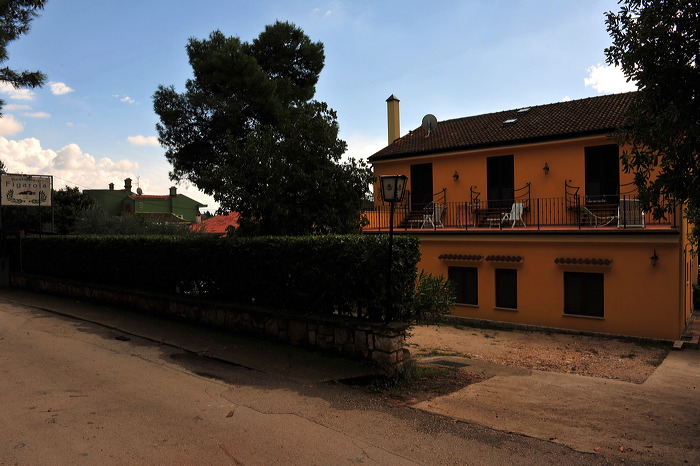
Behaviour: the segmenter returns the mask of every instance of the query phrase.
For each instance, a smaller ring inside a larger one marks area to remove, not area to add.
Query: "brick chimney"
[[[109,190],[114,190],[114,183],[109,183]]]
[[[125,186],[124,184],[124,188],[127,192],[131,192],[132,185],[132,181],[131,178],[127,178],[124,180]]]
[[[177,195],[177,191],[175,186],[171,186],[173,187],[170,187],[170,196],[172,197],[176,197]]]
[[[400,137],[400,122],[399,99],[393,94],[386,100],[387,104],[388,126],[388,144],[391,144]]]

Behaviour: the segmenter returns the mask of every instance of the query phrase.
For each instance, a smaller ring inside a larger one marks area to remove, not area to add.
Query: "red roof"
[[[238,227],[239,214],[236,212],[215,216],[189,227],[195,231],[199,231],[203,233],[212,234],[226,235],[228,226]]]
[[[166,195],[132,195],[128,197],[130,197],[135,200],[166,200],[170,198],[172,196]]]
[[[388,146],[368,158],[370,162],[428,154],[508,145],[529,143],[609,133],[624,124],[627,110],[636,93],[631,93],[615,94],[511,110],[438,122],[437,128],[428,134],[420,127],[398,139]]]

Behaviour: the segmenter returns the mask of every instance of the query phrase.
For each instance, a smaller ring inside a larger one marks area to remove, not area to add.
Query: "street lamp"
[[[390,203],[389,232],[389,258],[387,278],[387,317],[392,316],[392,310],[393,306],[392,297],[392,282],[391,275],[393,260],[393,220],[395,203],[402,201],[405,190],[406,182],[408,178],[404,175],[384,175],[380,176],[381,182],[381,187],[383,200]]]

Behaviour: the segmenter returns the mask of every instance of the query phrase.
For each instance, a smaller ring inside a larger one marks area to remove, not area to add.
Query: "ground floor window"
[[[478,269],[475,267],[448,267],[448,279],[453,283],[456,296],[456,303],[461,304],[478,305]]]
[[[604,274],[599,273],[564,272],[564,313],[568,315],[576,315],[598,317],[604,317]]]
[[[497,308],[517,309],[517,269],[495,269],[496,306]]]

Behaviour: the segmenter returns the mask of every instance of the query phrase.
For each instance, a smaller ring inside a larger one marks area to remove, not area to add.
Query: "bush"
[[[158,222],[151,220],[146,216],[137,214],[129,214],[120,216],[108,215],[98,208],[84,209],[77,215],[72,229],[70,233],[82,235],[189,235],[198,233],[190,230],[189,225],[181,225],[164,222]]]
[[[393,312],[387,312],[386,264],[388,251],[387,235],[362,235],[215,239],[199,235],[186,236],[60,236],[39,238],[29,237],[13,243],[11,265],[16,271],[21,263],[24,272],[119,288],[132,289],[162,294],[184,295],[203,299],[255,304],[302,313],[336,314],[377,321],[411,321],[413,317],[413,297],[419,257],[418,238],[411,236],[395,237],[394,244],[392,278]]]
[[[448,280],[442,275],[437,276],[421,271],[416,284],[416,289],[413,300],[413,304],[414,316],[417,321],[433,321],[438,320],[442,317],[449,314],[455,303],[456,299],[453,283]]]

